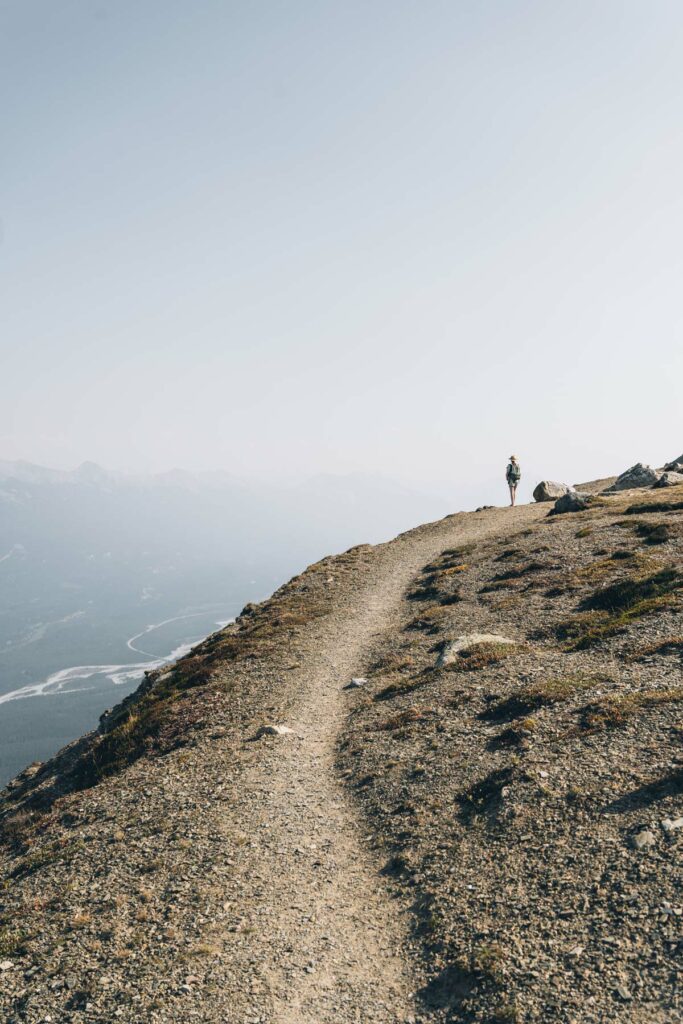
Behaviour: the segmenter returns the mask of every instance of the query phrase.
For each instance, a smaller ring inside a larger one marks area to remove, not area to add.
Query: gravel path
[[[352,675],[361,674],[379,638],[392,628],[403,591],[420,567],[449,545],[468,543],[523,525],[544,513],[535,506],[513,510],[496,510],[462,520],[457,516],[379,547],[367,588],[339,595],[333,613],[311,632],[304,658],[292,682],[297,697],[284,724],[295,730],[292,736],[262,739],[257,745],[259,754],[242,785],[238,827],[251,838],[235,879],[244,906],[249,906],[249,922],[261,921],[244,953],[259,976],[263,1010],[250,1019],[282,1024],[412,1021],[416,1010],[413,997],[418,982],[408,945],[407,924],[383,887],[377,863],[362,831],[357,813],[335,770],[336,745],[350,703],[359,695],[342,690]]]

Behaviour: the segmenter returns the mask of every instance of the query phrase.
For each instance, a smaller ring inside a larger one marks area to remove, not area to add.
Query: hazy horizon
[[[512,450],[520,457],[526,486],[543,477],[574,482],[617,472],[640,460],[660,465],[683,448],[676,381],[683,370],[680,290],[683,130],[678,112],[683,91],[683,8],[673,3],[497,3],[288,4],[110,2],[32,2],[0,7],[3,160],[0,166],[0,329],[3,363],[0,457],[71,469],[86,460],[123,471],[223,470],[241,477],[284,480],[323,473],[374,473],[469,504],[504,499],[503,467]]]

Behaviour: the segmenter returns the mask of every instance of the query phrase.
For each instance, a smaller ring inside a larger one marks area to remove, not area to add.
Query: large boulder
[[[571,487],[565,484],[546,480],[542,480],[536,487],[533,492],[533,497],[536,502],[545,502],[554,501],[561,497],[570,491]]]
[[[610,487],[606,488],[606,493],[636,488],[652,487],[658,480],[661,474],[650,466],[641,463],[637,463],[621,474],[614,483]]]
[[[435,667],[443,667],[454,663],[459,656],[467,654],[471,649],[484,645],[490,645],[494,646],[514,644],[514,641],[504,636],[496,634],[473,633],[460,636],[446,644],[438,656]]]
[[[675,486],[683,483],[683,472],[677,472],[669,471],[663,473],[653,485],[654,488]]]
[[[560,497],[556,502],[550,514],[563,514],[573,512],[577,512],[585,510],[589,504],[589,495],[579,492],[570,489],[566,494]]]
[[[664,466],[664,471],[683,472],[683,454],[674,460]]]

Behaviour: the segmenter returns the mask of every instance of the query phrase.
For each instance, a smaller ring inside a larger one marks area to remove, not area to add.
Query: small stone
[[[616,991],[619,996],[623,1001],[627,1001],[631,1000],[632,996],[630,991],[625,985],[621,984],[616,986]]]
[[[666,818],[661,822],[662,826],[665,831],[669,832],[674,831],[680,828],[683,828],[683,817],[679,817],[675,819]]]
[[[343,688],[346,690],[361,688],[365,687],[367,684],[367,679],[360,677],[355,677]]]
[[[636,849],[646,849],[654,845],[656,840],[654,834],[648,830],[644,830],[634,835],[632,840],[633,844]]]
[[[4,961],[0,962],[0,971],[6,971],[11,969],[14,967],[14,963],[8,959]]]
[[[255,735],[255,739],[259,739],[264,736],[268,735],[277,736],[285,736],[293,733],[292,729],[283,725],[268,725],[260,727]]]

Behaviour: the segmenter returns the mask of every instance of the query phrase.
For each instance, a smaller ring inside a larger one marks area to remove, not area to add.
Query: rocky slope
[[[599,496],[585,512],[549,517],[547,505],[455,515],[375,547],[364,546],[318,563],[163,673],[150,676],[137,694],[107,716],[101,729],[14,781],[0,801],[0,1008],[6,1021],[150,1021],[265,1022],[448,1021],[669,1022],[683,1019],[678,988],[681,906],[677,853],[683,840],[682,676],[683,487]],[[293,731],[255,738],[269,725],[283,725]],[[345,690],[352,676],[368,682]]]

